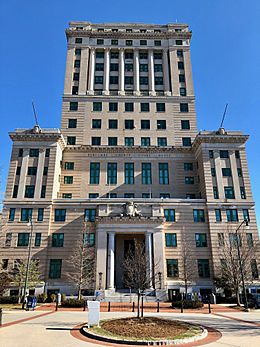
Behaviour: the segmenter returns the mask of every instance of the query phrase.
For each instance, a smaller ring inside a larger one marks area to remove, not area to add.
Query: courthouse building
[[[60,129],[42,129],[37,125],[31,129],[17,129],[9,134],[13,144],[2,218],[0,258],[5,269],[15,267],[19,260],[26,259],[30,235],[28,220],[32,219],[33,232],[32,241],[32,259],[38,259],[42,277],[42,287],[36,291],[59,291],[69,294],[76,292],[66,274],[76,271],[70,259],[75,246],[85,232],[90,245],[95,249],[95,269],[94,289],[103,289],[110,294],[125,288],[122,265],[126,252],[135,239],[142,240],[145,244],[149,268],[155,275],[151,284],[162,295],[184,290],[185,253],[194,267],[189,278],[189,289],[204,294],[214,289],[213,280],[220,262],[219,256],[223,233],[228,229],[234,231],[245,218],[250,219],[250,229],[244,231],[252,242],[258,242],[256,219],[247,163],[245,146],[248,136],[239,131],[226,131],[223,127],[216,131],[198,131],[197,126],[190,54],[191,32],[186,24],[155,25],[120,23],[94,24],[86,22],[71,22],[66,32],[68,47]],[[252,263],[252,286],[257,284],[259,263],[256,258]]]

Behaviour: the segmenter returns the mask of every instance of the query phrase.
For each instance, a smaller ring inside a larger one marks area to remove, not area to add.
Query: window
[[[134,110],[134,103],[130,102],[126,102],[128,103],[125,103],[125,112],[133,112]]]
[[[61,277],[62,259],[50,259],[49,277],[49,278],[54,279],[60,278]]]
[[[18,157],[22,157],[23,155],[23,149],[21,148],[19,148],[18,155]]]
[[[117,163],[108,163],[107,166],[107,184],[117,184]]]
[[[77,128],[77,119],[68,119],[68,128]]]
[[[132,85],[133,83],[133,77],[131,76],[125,76],[125,85]]]
[[[163,77],[155,77],[155,85],[163,85]]]
[[[131,199],[135,197],[134,193],[124,193],[124,198],[126,198]]]
[[[75,60],[74,63],[74,68],[80,68],[80,60]]]
[[[141,107],[140,105],[141,109],[141,112],[149,112],[150,111],[149,104],[150,103],[141,103]]]
[[[19,166],[17,166],[16,171],[16,175],[20,175],[21,169],[21,167]]]
[[[3,270],[7,270],[8,268],[8,259],[2,259],[2,268]]]
[[[134,129],[135,125],[134,127],[134,120],[125,120],[125,129]]]
[[[90,162],[90,182],[88,183],[93,184],[99,184],[100,176],[100,163],[96,162],[92,162],[91,164]]]
[[[190,176],[192,177],[185,177],[185,184],[194,184],[194,177]]]
[[[159,163],[159,184],[169,184],[169,178],[168,163]]]
[[[28,167],[27,174],[28,175],[30,175],[35,176],[37,173],[37,167]]]
[[[179,275],[178,264],[178,260],[176,259],[166,259],[167,269],[167,277],[178,277]]]
[[[109,129],[117,129],[118,127],[118,120],[116,119],[109,119]]]
[[[164,209],[164,217],[167,222],[175,222],[175,209]]]
[[[246,233],[247,244],[249,248],[250,246],[250,248],[253,247],[253,234],[251,233]]]
[[[229,154],[228,150],[220,150],[220,158],[229,158]]]
[[[251,267],[252,275],[253,279],[258,279],[259,277],[258,269],[257,268],[257,264],[255,259],[252,259],[251,262]]]
[[[147,45],[147,40],[140,40],[140,45]]]
[[[194,209],[193,212],[193,216],[194,222],[205,222],[205,217],[204,210],[202,209]]]
[[[103,76],[95,76],[95,84],[103,84]]]
[[[64,184],[73,184],[73,176],[64,176]]]
[[[101,119],[92,119],[92,128],[95,129],[100,129],[101,127]]]
[[[52,247],[63,247],[64,243],[64,233],[53,233],[52,236]]]
[[[166,128],[166,120],[157,120],[157,129],[160,130],[165,130]]]
[[[111,51],[111,59],[118,59],[119,55],[120,54],[116,51]]]
[[[102,63],[96,63],[95,66],[95,71],[104,71],[104,64]]]
[[[162,72],[163,70],[162,64],[154,64],[154,71],[157,72]]]
[[[118,142],[118,141],[117,137],[108,137],[108,145],[111,146],[117,146]]]
[[[160,193],[160,198],[163,199],[169,199],[170,198],[170,194],[168,193]]]
[[[250,221],[249,210],[248,209],[244,209],[242,210],[243,214],[243,217],[245,221]]]
[[[14,221],[15,217],[15,213],[16,209],[14,208],[10,208],[9,211],[9,216],[8,221]]]
[[[189,110],[188,103],[180,103],[180,112],[189,112]]]
[[[183,43],[183,41],[181,40],[176,40],[176,45],[182,45]]]
[[[184,130],[189,130],[190,128],[190,121],[188,120],[181,120],[181,129]]]
[[[183,146],[188,147],[192,146],[191,145],[191,138],[189,137],[184,137],[183,136],[182,141]]]
[[[93,111],[102,111],[102,102],[93,102]]]
[[[38,157],[39,155],[39,149],[35,148],[31,149],[29,151],[29,157]]]
[[[101,145],[101,137],[92,137],[91,140],[93,141],[90,143],[94,146],[98,146]]]
[[[152,198],[152,194],[150,193],[142,193],[142,198],[148,199]]]
[[[143,85],[148,85],[148,77],[141,76],[140,79],[140,84]]]
[[[230,246],[233,247],[237,247],[238,245],[241,246],[241,239],[240,235],[239,235],[235,233],[231,233],[229,234],[229,238]]]
[[[152,184],[152,178],[151,163],[142,163],[142,184]]]
[[[134,146],[134,137],[125,137],[125,146]]]
[[[237,171],[238,177],[242,177],[242,169],[241,168],[237,168]]]
[[[112,112],[117,112],[118,110],[118,103],[114,102],[110,102],[109,105],[109,111]]]
[[[187,95],[186,90],[186,88],[182,87],[180,89],[180,96],[186,96]]]
[[[54,221],[57,222],[65,222],[66,218],[66,209],[55,209]]]
[[[125,184],[134,184],[134,163],[125,163],[124,167],[125,177]]]
[[[17,198],[18,190],[18,185],[14,185],[13,191],[12,198]]]
[[[140,64],[140,72],[148,72],[148,64]]]
[[[75,43],[82,43],[82,38],[75,38]]]
[[[111,45],[118,45],[118,40],[116,39],[112,39],[111,41]]]
[[[211,176],[214,177],[216,176],[216,172],[215,168],[211,168]]]
[[[74,74],[73,72],[73,81],[79,81],[79,78],[80,74],[75,72]]]
[[[177,50],[177,56],[179,57],[183,57],[183,50]]]
[[[24,197],[27,198],[34,198],[34,196],[35,186],[33,185],[26,185],[25,188],[25,193]]]
[[[167,146],[167,138],[165,137],[158,137],[157,140],[157,144],[159,147],[163,147]]]
[[[161,41],[159,40],[155,40],[154,43],[155,46],[161,46]]]
[[[69,199],[67,198],[71,199],[72,197],[72,193],[63,193],[62,196],[62,198]]]
[[[45,157],[49,157],[50,153],[50,149],[48,147],[45,152]]]
[[[46,192],[46,185],[42,185],[41,189],[41,193],[40,198],[45,198]]]
[[[48,175],[48,167],[44,167],[43,171],[43,175],[46,176]]]
[[[180,70],[184,70],[184,62],[180,61],[178,63],[178,69]]]
[[[207,278],[210,277],[209,260],[207,259],[198,259],[198,273],[199,277]]]
[[[150,146],[150,137],[141,137],[141,146],[144,147]]]
[[[207,247],[207,237],[205,233],[196,233],[195,236],[196,247]]]
[[[75,51],[75,55],[79,55],[80,57],[81,53],[81,49],[80,48],[76,48]]]
[[[241,199],[246,199],[245,189],[242,185],[240,188]]]
[[[218,245],[221,247],[225,246],[224,245],[224,233],[218,233]]]
[[[237,149],[235,152],[235,157],[238,159],[240,159],[240,153]]]
[[[66,169],[64,170],[74,170],[74,162],[65,162],[64,168]]]
[[[179,74],[179,82],[181,83],[185,83],[185,75],[183,74]]]
[[[18,233],[18,239],[17,246],[28,246],[29,242],[30,233]]]
[[[125,64],[125,71],[130,72],[134,71],[133,70],[133,64],[129,63],[127,64]]]
[[[233,199],[235,198],[234,191],[233,187],[227,186],[225,187],[224,188],[225,198],[228,199]]]
[[[196,197],[196,195],[191,193],[187,193],[189,194],[186,194],[186,198],[189,199],[195,199]]]
[[[75,145],[76,143],[76,137],[74,136],[67,136],[67,144],[70,145]]]
[[[156,103],[156,112],[165,112],[165,103]]]
[[[216,222],[221,222],[222,221],[221,210],[219,209],[215,209],[215,216]]]
[[[223,177],[231,177],[232,176],[231,169],[232,168],[222,168],[222,173]]]
[[[42,222],[44,217],[44,208],[38,208],[38,212],[37,219],[38,222]]]
[[[110,76],[109,80],[110,82],[110,84],[118,84],[118,76]]]
[[[89,246],[90,247],[94,246],[95,244],[95,233],[85,233],[84,244],[85,245]]]
[[[166,247],[177,247],[177,237],[176,233],[166,233],[165,236],[165,243]]]
[[[141,129],[150,129],[150,120],[141,120]]]
[[[126,43],[125,41],[126,46],[132,46],[133,45],[133,41],[131,40],[126,40]]]
[[[146,52],[140,52],[139,54],[139,58],[142,59],[148,59],[148,53]]]
[[[40,247],[41,243],[41,233],[35,233],[35,239],[34,246],[36,247]]]
[[[104,40],[102,39],[97,39],[97,45],[103,45],[104,44]]]
[[[90,209],[85,209],[85,221],[88,222],[94,222],[96,217],[96,209],[92,208]]]
[[[193,171],[193,163],[184,163],[184,171]]]
[[[154,59],[162,59],[162,52],[154,52]]]
[[[125,59],[133,59],[133,53],[131,52],[125,52]]]
[[[110,71],[118,71],[119,69],[119,64],[117,63],[111,63],[110,66]]]
[[[219,195],[218,188],[217,186],[213,186],[213,195],[214,199],[219,199]]]
[[[229,222],[238,222],[238,216],[237,209],[228,209],[226,210],[227,220]]]
[[[97,199],[99,197],[99,193],[89,193],[89,199]]]
[[[210,159],[214,158],[214,155],[213,150],[209,150],[209,158],[212,158]]]

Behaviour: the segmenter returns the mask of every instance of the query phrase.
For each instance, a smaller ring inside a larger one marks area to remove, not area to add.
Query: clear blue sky
[[[83,20],[95,22],[137,22],[165,24],[171,22],[188,23],[193,33],[191,50],[198,122],[198,129],[218,129],[226,101],[229,105],[225,126],[229,130],[240,130],[251,135],[246,147],[254,195],[257,205],[258,217],[260,213],[260,185],[258,177],[260,170],[260,136],[259,131],[260,119],[259,115],[260,105],[260,47],[259,42],[260,0],[177,0],[134,0],[128,1],[110,0],[79,0],[75,1],[63,0],[24,0],[1,1],[0,7],[1,39],[0,88],[1,144],[0,163],[2,174],[0,191],[4,192],[11,149],[11,143],[7,133],[17,127],[33,127],[33,119],[30,100],[34,99],[36,105],[41,127],[59,127],[66,56],[66,41],[64,31],[70,20]]]

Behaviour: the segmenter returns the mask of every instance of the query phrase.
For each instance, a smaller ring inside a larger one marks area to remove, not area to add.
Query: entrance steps
[[[105,292],[105,296],[103,301],[118,302],[136,302],[138,301],[138,297],[136,293],[132,293],[124,291],[117,291],[106,290]],[[161,291],[147,290],[145,293],[144,298],[144,302],[150,302],[165,301],[166,299],[166,295],[165,291]]]

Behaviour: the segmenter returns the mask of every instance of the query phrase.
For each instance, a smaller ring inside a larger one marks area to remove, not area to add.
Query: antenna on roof
[[[34,132],[38,133],[41,132],[40,126],[39,125],[37,116],[33,100],[32,102],[32,106],[35,120],[35,124],[34,129],[33,127]]]
[[[225,118],[228,105],[228,102],[225,106],[225,108],[222,119],[220,126],[220,128],[223,128],[223,125]]]

